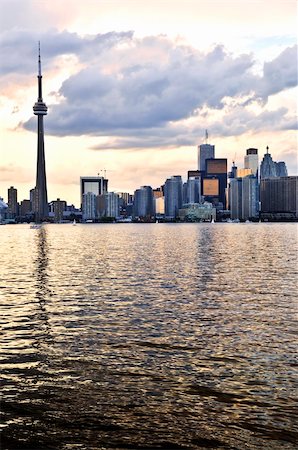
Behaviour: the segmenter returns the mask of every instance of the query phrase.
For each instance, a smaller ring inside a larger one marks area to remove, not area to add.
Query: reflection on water
[[[297,312],[296,284],[297,266],[297,229],[295,224],[183,224],[129,225],[49,225],[35,231],[24,226],[1,227],[1,325],[3,329],[3,343],[0,356],[3,382],[2,417],[2,449],[162,449],[230,448],[235,449],[295,449],[297,444],[295,385],[297,373],[295,316]]]

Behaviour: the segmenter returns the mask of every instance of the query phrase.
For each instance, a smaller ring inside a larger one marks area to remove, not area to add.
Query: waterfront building
[[[105,194],[108,190],[108,180],[103,177],[99,176],[81,176],[80,179],[81,204],[82,211],[84,216],[83,207],[83,196],[88,193],[92,193],[96,196]]]
[[[104,198],[105,202],[104,201],[105,211],[104,216],[108,217],[112,217],[116,219],[120,216],[120,214],[119,195],[117,193],[113,192],[109,192],[104,194]]]
[[[262,179],[260,186],[261,216],[263,219],[274,220],[284,220],[288,219],[293,220],[293,219],[297,220],[298,216],[298,176],[291,176],[287,177],[281,177]]]
[[[250,148],[246,150],[246,154],[244,158],[244,168],[247,169],[251,169],[251,173],[256,176],[258,176],[258,164],[259,166],[258,157],[258,149],[254,148]],[[240,175],[239,175],[237,176],[242,176]]]
[[[151,186],[143,186],[135,191],[134,196],[134,201],[133,214],[134,218],[144,220],[151,220],[155,214],[154,209],[153,192]]]
[[[42,79],[41,68],[40,47],[39,45],[38,64],[38,98],[33,108],[34,115],[37,115],[37,168],[36,175],[35,198],[35,221],[38,223],[48,219],[49,212],[47,194],[46,172],[45,161],[44,138],[44,127],[43,118],[47,113],[47,105],[43,102],[42,91]]]
[[[92,192],[88,192],[83,194],[82,205],[82,219],[85,221],[90,220],[94,221],[97,217],[97,195]]]
[[[19,211],[21,219],[31,218],[32,213],[32,209],[30,200],[29,199],[25,199],[21,201]]]
[[[64,213],[67,209],[67,205],[66,201],[62,200],[61,201],[59,197],[58,199],[51,202],[50,202],[49,206],[50,210],[50,217],[51,215],[54,219],[54,221],[58,223],[63,221],[64,215]]]
[[[242,178],[238,177],[230,180],[229,191],[229,201],[230,215],[232,220],[238,219],[243,221],[248,220],[259,219],[259,189],[258,180],[256,176],[252,175],[247,176]]]
[[[216,209],[211,203],[206,202],[202,203],[193,203],[185,204],[179,211],[179,219],[182,221],[196,222],[201,221],[211,221],[216,219]]]
[[[171,177],[167,179],[164,186],[165,208],[165,217],[168,219],[175,219],[179,215],[179,210],[182,206],[183,200],[183,195],[182,180],[181,176],[175,176]]]
[[[17,189],[12,186],[8,189],[8,209],[7,213],[10,219],[14,219],[17,217],[19,210],[18,212],[19,206],[17,200]]]
[[[190,177],[184,185],[184,188],[183,203],[187,204],[196,203],[200,203],[201,201],[201,178],[202,177],[199,176],[195,177]]]
[[[0,197],[0,223],[4,223],[7,217],[7,215],[8,205],[4,202],[3,198]]]

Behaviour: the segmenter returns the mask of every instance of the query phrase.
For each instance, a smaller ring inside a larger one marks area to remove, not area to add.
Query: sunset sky
[[[273,160],[285,160],[290,175],[297,175],[297,2],[293,0],[145,0],[0,0],[0,105],[1,123],[0,196],[7,200],[7,188],[12,185],[18,189],[18,201],[29,197],[29,191],[35,184],[37,147],[36,120],[32,108],[37,96],[37,47],[41,40],[43,83],[43,96],[49,110],[45,120],[45,148],[49,202],[59,197],[79,207],[79,177],[106,173],[110,191],[132,192],[143,184],[159,187],[170,175],[181,175],[185,178],[188,170],[197,168],[197,145],[204,142],[205,128],[209,133],[209,142],[215,145],[216,157],[227,157],[229,167],[234,159],[238,167],[242,167],[246,148],[257,147],[261,160],[268,144]]]

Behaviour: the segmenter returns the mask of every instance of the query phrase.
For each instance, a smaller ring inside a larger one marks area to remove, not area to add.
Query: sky
[[[215,157],[228,158],[228,167],[234,160],[238,167],[243,167],[245,150],[251,147],[258,148],[261,160],[268,146],[274,161],[286,161],[289,175],[297,175],[297,0],[127,0],[0,0],[0,196],[7,200],[7,189],[11,186],[18,188],[18,201],[29,197],[29,190],[35,185],[37,148],[37,119],[31,110],[37,98],[37,41],[41,42],[43,84],[43,98],[49,109],[44,119],[46,164],[49,201],[60,198],[79,207],[79,176],[105,175],[109,180],[109,191],[132,193],[142,185],[161,186],[170,175],[181,175],[186,180],[188,170],[197,169],[197,146],[205,142],[205,132],[207,128],[210,143],[215,145]]]

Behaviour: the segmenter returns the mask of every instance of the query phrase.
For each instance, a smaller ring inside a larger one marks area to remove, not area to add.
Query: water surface
[[[60,450],[139,449],[297,449],[297,340],[297,224],[269,224],[144,224],[48,225],[34,231],[26,225],[0,227],[1,313],[2,343],[0,357],[3,384],[1,408],[2,449]]]

